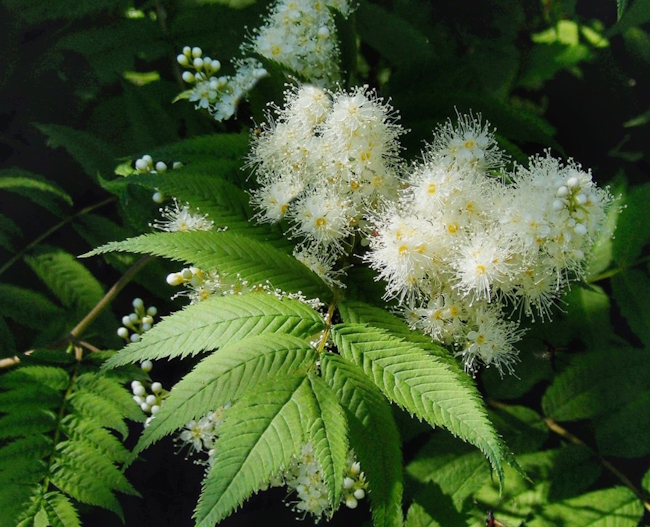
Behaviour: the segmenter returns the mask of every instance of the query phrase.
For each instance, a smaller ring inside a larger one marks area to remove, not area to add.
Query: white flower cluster
[[[309,82],[319,86],[332,87],[340,78],[338,42],[336,38],[336,29],[330,8],[337,10],[346,18],[352,10],[348,0],[278,0],[271,9],[265,24],[254,32],[251,42],[243,46],[244,51],[250,50],[276,62],[296,73]]]
[[[283,66],[307,81],[319,86],[333,87],[340,80],[339,53],[334,19],[330,8],[336,9],[346,18],[353,9],[347,0],[279,0],[271,7],[265,23],[254,31],[249,42],[245,42],[241,48],[244,55],[252,53],[260,55]],[[201,48],[185,46],[177,58],[178,63],[186,69],[182,75],[183,80],[194,87],[178,96],[195,103],[195,107],[207,109],[217,121],[229,119],[234,114],[241,99],[268,73],[261,63],[253,58],[244,58],[235,62],[236,72],[233,76],[215,76],[222,66],[219,61],[203,55]]]
[[[182,54],[177,55],[177,62],[186,69],[181,76],[185,82],[194,85],[192,89],[181,94],[178,98],[187,98],[190,102],[194,102],[196,109],[204,108],[208,110],[216,120],[221,121],[230,118],[235,112],[239,102],[255,85],[259,80],[266,76],[267,72],[259,61],[249,58],[236,62],[236,73],[232,75],[215,76],[222,66],[219,61],[203,55],[201,48],[185,46]]]
[[[169,169],[168,164],[162,161],[154,162],[153,158],[147,154],[135,161],[135,172],[139,174],[148,174],[165,173]],[[166,198],[162,193],[156,190],[152,197],[153,201],[157,203],[162,203]],[[183,163],[177,161],[172,163],[172,169],[177,169],[183,167]]]
[[[147,393],[147,389],[141,381],[135,380],[131,383],[131,387],[134,401],[139,405],[143,412],[150,414],[143,426],[146,428],[159,410],[164,398],[168,395],[168,391],[164,390],[160,382],[153,382],[150,386],[151,393]]]
[[[411,327],[421,330],[436,340],[454,347],[471,373],[481,364],[511,371],[518,353],[512,345],[522,334],[516,322],[507,320],[506,310],[518,310],[528,316],[546,319],[571,278],[580,277],[584,269],[584,263],[612,198],[608,191],[597,188],[590,174],[570,160],[566,166],[549,155],[531,158],[529,168],[517,167],[509,174],[503,166],[504,154],[499,151],[492,133],[473,116],[462,116],[456,128],[448,123],[439,128],[435,140],[409,174],[407,188],[400,190],[399,201],[387,204],[372,220],[376,236],[372,237],[367,259],[387,283],[387,298],[398,298]],[[490,177],[489,169],[498,169],[502,177]]]
[[[172,205],[158,209],[164,219],[154,221],[150,226],[166,232],[184,232],[201,230],[206,231],[212,230],[214,226],[214,222],[208,219],[208,214],[202,215],[192,212],[188,203],[182,206],[178,202],[174,197]]]
[[[157,308],[153,306],[148,307],[145,311],[143,299],[135,298],[132,303],[135,311],[121,318],[123,326],[117,329],[117,335],[122,338],[127,342],[138,342],[142,334],[150,329],[154,322],[153,318],[157,313]]]
[[[293,235],[304,238],[296,253],[297,257],[331,284],[339,283],[340,271],[334,269],[337,258],[344,252],[343,242],[354,232],[364,217],[384,199],[396,199],[402,165],[399,156],[399,137],[404,131],[395,121],[395,115],[391,108],[366,87],[360,87],[349,93],[342,91],[333,92],[309,85],[287,91],[287,101],[284,109],[276,109],[276,118],[269,117],[270,124],[254,137],[249,162],[257,177],[259,189],[253,192],[252,202],[260,211],[257,215],[258,221],[274,223],[288,217]]]
[[[290,465],[282,470],[279,475],[270,482],[270,486],[277,486],[286,485],[289,491],[296,493],[298,501],[290,503],[295,511],[303,514],[303,519],[306,514],[311,514],[317,523],[323,515],[327,516],[332,512],[329,504],[326,485],[322,475],[322,468],[315,456],[311,442],[302,446],[301,457],[294,457]],[[348,466],[343,483],[343,491],[341,500],[348,508],[355,509],[358,505],[358,501],[365,497],[367,488],[367,482],[359,464],[354,455],[354,451],[349,451],[347,462]]]
[[[217,273],[216,271],[204,271],[196,267],[192,266],[183,269],[179,272],[171,273],[167,276],[166,280],[169,285],[174,286],[185,285],[188,289],[185,291],[177,294],[174,298],[180,296],[189,296],[191,305],[206,299],[213,295],[239,294],[250,291],[249,283],[237,276],[235,280],[230,279],[224,274]]]
[[[218,431],[224,420],[226,411],[230,408],[231,404],[229,402],[224,405],[209,413],[197,420],[193,420],[186,424],[185,429],[179,434],[179,439],[184,445],[189,447],[191,454],[207,453],[208,457],[208,463],[213,464],[215,457],[215,443],[219,435]]]

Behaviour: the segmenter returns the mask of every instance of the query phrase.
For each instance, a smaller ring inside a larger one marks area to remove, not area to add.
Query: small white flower
[[[175,198],[172,205],[159,210],[164,220],[157,220],[151,225],[158,229],[168,232],[183,232],[199,230],[211,230],[214,226],[214,222],[206,218],[207,214],[202,216],[191,212],[188,203],[181,207]]]

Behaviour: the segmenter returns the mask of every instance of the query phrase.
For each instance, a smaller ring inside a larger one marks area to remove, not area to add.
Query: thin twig
[[[82,333],[110,303],[114,298],[125,286],[147,263],[154,258],[150,255],[146,255],[140,259],[128,269],[124,275],[118,280],[95,306],[68,334],[47,346],[46,347],[50,349],[56,349],[64,346],[70,343],[74,343],[76,355],[81,351],[81,345],[93,352],[99,352],[99,349],[84,341],[79,341],[78,339]],[[7,358],[0,360],[0,369],[12,366],[20,362],[20,358],[16,356],[11,358]],[[28,355],[35,350],[28,350],[23,354]]]
[[[117,197],[113,196],[95,204],[87,207],[62,220],[58,223],[39,236],[16,254],[0,268],[0,276],[15,263],[21,259],[28,251],[43,241],[52,234],[74,219],[80,216],[88,213],[109,203],[116,201]]]

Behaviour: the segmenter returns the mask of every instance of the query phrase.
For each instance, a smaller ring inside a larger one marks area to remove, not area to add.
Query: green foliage
[[[17,525],[46,525],[69,527],[81,525],[78,512],[80,504],[91,504],[110,510],[122,517],[122,509],[114,492],[139,495],[120,470],[129,453],[118,439],[107,430],[112,427],[127,433],[125,418],[142,420],[141,413],[119,381],[102,376],[82,360],[67,367],[46,363],[21,366],[0,376],[0,400],[2,431],[0,439],[0,480],[7,491],[0,497],[3,513],[0,518],[0,525],[10,527]]]
[[[155,469],[171,443],[162,440],[219,408],[227,407],[194,514],[196,526],[210,527],[233,513],[254,493],[267,487],[310,443],[324,483],[330,513],[341,507],[348,452],[353,449],[365,477],[374,527],[460,527],[485,525],[486,510],[509,527],[639,526],[650,485],[648,470],[650,303],[647,155],[648,101],[639,95],[648,81],[650,0],[610,2],[611,19],[598,20],[576,0],[523,3],[512,0],[437,3],[426,0],[362,1],[349,19],[334,13],[345,87],[368,84],[392,104],[406,129],[404,156],[415,159],[437,125],[471,109],[498,129],[498,142],[518,164],[543,145],[592,166],[599,182],[616,174],[610,191],[618,199],[608,210],[584,279],[561,300],[551,323],[532,324],[521,343],[517,377],[503,378],[493,369],[471,379],[448,350],[410,328],[382,298],[386,290],[363,262],[364,242],[356,238],[348,260],[336,262],[347,269],[347,288],[331,287],[291,255],[302,240],[287,236],[286,224],[260,225],[250,204],[250,136],[299,75],[259,55],[269,74],[239,106],[236,119],[217,124],[177,94],[185,89],[174,59],[184,45],[197,46],[224,64],[221,74],[231,74],[243,40],[259,23],[268,1],[232,10],[225,2],[30,1],[2,0],[7,45],[0,82],[11,110],[0,144],[9,161],[0,173],[0,275],[0,484],[0,526],[79,527],[95,506],[115,512],[114,522],[143,523],[122,513],[121,495],[161,496],[128,481],[123,470],[145,457]],[[161,256],[136,275],[121,296],[108,295],[121,309],[135,296],[155,295],[164,318],[134,342],[113,354],[96,351],[117,346],[117,320],[108,308],[80,334],[69,334],[143,254]],[[218,273],[235,283],[234,294],[211,297],[180,309],[164,279],[182,265]],[[159,410],[148,421],[132,453],[127,420],[142,423],[146,417],[124,385],[137,378],[150,388],[152,380],[132,364],[161,358],[174,361],[154,371],[174,386],[161,392]],[[222,232],[149,232],[160,207],[150,200],[155,190],[207,215]],[[168,165],[166,173],[137,174],[132,162],[146,153]],[[139,501],[152,525],[161,513],[171,525],[188,519]],[[58,94],[54,101],[43,102],[42,89]],[[316,307],[301,300],[317,298],[328,304]],[[104,257],[80,262],[74,254]],[[339,525],[359,521],[333,517]]]

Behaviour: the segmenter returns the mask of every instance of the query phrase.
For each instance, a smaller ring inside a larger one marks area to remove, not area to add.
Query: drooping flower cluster
[[[352,10],[348,0],[278,0],[271,8],[264,24],[253,31],[250,41],[243,43],[241,49],[244,56],[252,54],[260,55],[281,65],[305,80],[321,87],[332,87],[340,80],[339,53],[333,14],[330,9],[336,9],[346,18]],[[205,57],[201,48],[186,46],[177,58],[178,63],[186,69],[182,75],[183,80],[194,87],[178,96],[195,103],[196,108],[206,108],[216,120],[225,120],[234,115],[239,102],[268,73],[259,60],[248,57],[235,62],[236,74],[229,76],[215,76],[221,67],[220,61]]]
[[[194,102],[196,109],[204,108],[208,110],[216,120],[221,121],[229,118],[234,114],[241,99],[256,85],[259,80],[266,76],[267,72],[258,60],[251,58],[243,59],[236,62],[236,74],[216,76],[221,67],[220,62],[203,55],[203,51],[198,47],[191,48],[187,46],[183,48],[183,53],[177,56],[177,62],[186,69],[181,76],[185,82],[193,86],[193,88],[181,94],[178,98],[187,98],[190,102]]]
[[[153,318],[157,313],[157,308],[154,306],[150,306],[145,311],[143,299],[135,298],[133,302],[134,311],[128,315],[125,315],[122,319],[123,326],[117,329],[117,335],[122,338],[127,342],[136,342],[140,340],[140,336],[151,328],[154,322]]]
[[[518,354],[513,345],[521,335],[517,322],[508,320],[506,309],[546,320],[571,278],[580,277],[583,272],[585,257],[589,252],[612,197],[607,191],[597,188],[590,174],[572,161],[565,165],[548,154],[531,158],[528,168],[519,167],[507,174],[502,164],[504,157],[487,125],[470,116],[462,116],[457,127],[447,123],[438,129],[435,140],[408,176],[408,187],[400,191],[399,201],[388,204],[372,221],[376,236],[372,237],[367,259],[387,283],[387,296],[399,299],[409,324],[445,344],[454,346],[469,372],[481,364],[511,371]],[[496,169],[501,177],[493,177]]]
[[[327,494],[327,487],[322,475],[322,468],[315,456],[312,444],[308,442],[302,448],[300,457],[294,457],[290,465],[282,470],[279,475],[270,482],[271,487],[285,485],[290,493],[296,492],[297,501],[290,502],[294,511],[304,515],[309,514],[313,516],[316,522],[332,513]],[[343,490],[341,498],[341,503],[352,509],[358,507],[358,501],[365,497],[367,489],[367,482],[353,451],[349,451],[347,461],[347,468],[343,483]]]
[[[260,211],[257,216],[258,221],[275,223],[286,217],[290,222],[293,235],[303,239],[296,252],[298,258],[330,283],[337,283],[341,271],[333,269],[336,258],[344,252],[343,241],[357,229],[363,218],[383,200],[396,198],[402,164],[399,158],[399,137],[404,131],[396,124],[393,110],[365,86],[348,93],[342,91],[332,92],[310,85],[287,91],[287,102],[253,140],[250,162],[260,187],[253,194],[252,202]]]

